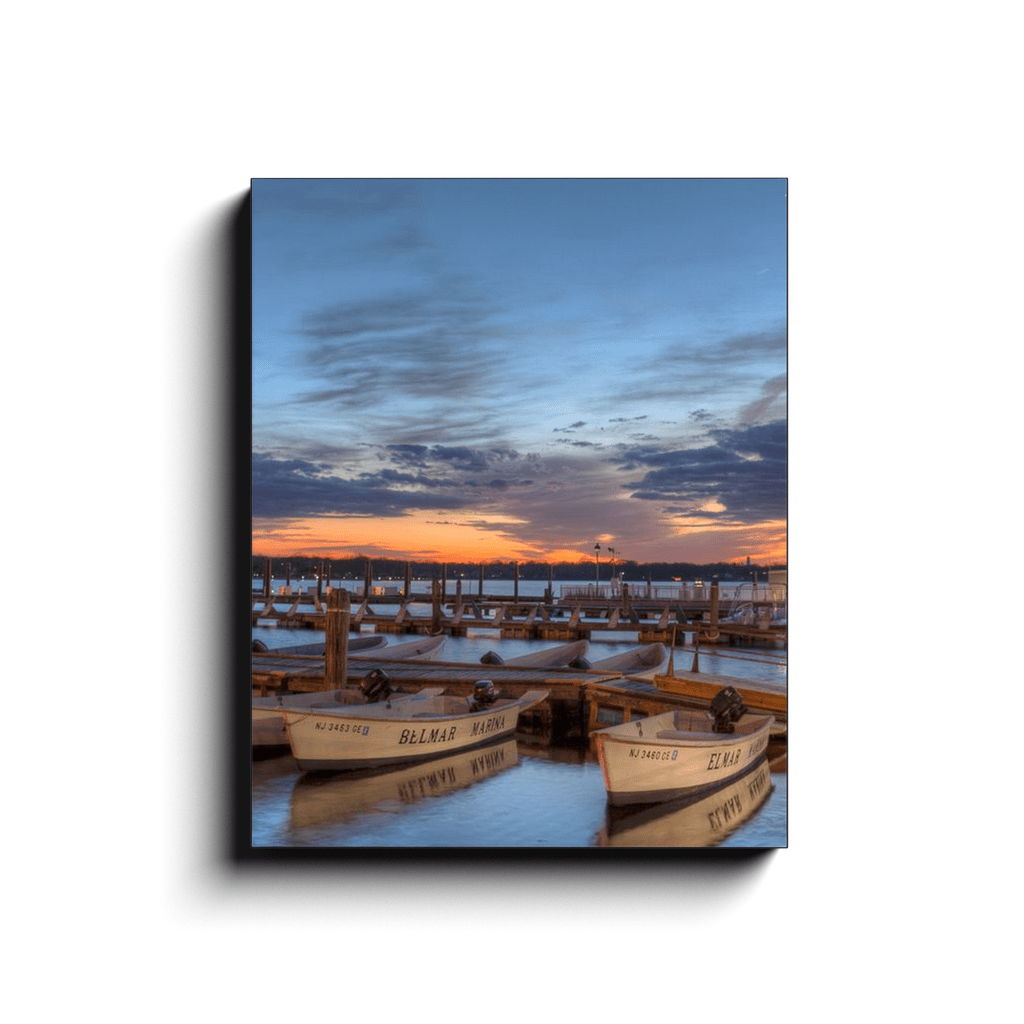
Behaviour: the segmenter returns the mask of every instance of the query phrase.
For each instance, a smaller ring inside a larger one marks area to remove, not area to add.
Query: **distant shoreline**
[[[272,572],[283,570],[292,577],[315,576],[321,573],[337,579],[365,579],[368,573],[375,578],[401,578],[408,572],[410,577],[419,579],[462,578],[477,579],[481,573],[488,579],[514,579],[517,574],[520,580],[567,580],[588,579],[594,574],[595,562],[559,562],[549,563],[533,561],[515,562],[434,562],[364,557],[333,559],[304,556],[270,556],[254,553],[251,557],[251,576],[262,576],[269,560]],[[602,560],[598,566],[602,577],[619,576],[626,582],[654,580],[723,578],[746,580],[753,574],[786,571],[786,563],[718,562],[704,564],[660,562],[649,563],[621,562],[610,563]]]

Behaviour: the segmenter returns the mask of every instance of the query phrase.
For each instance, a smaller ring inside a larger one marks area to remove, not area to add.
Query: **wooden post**
[[[292,565],[290,561],[286,563],[286,585],[289,590],[291,586],[291,575]]]
[[[364,591],[364,599],[368,599],[372,586],[372,563],[367,559],[365,568]]]
[[[442,563],[441,570],[441,599],[443,602],[446,598],[447,568],[446,563]]]
[[[519,592],[519,564],[517,560],[514,564],[514,601],[518,602]]]
[[[264,578],[263,593],[265,599],[270,599],[272,590],[272,576],[271,559],[266,558],[264,568]]]
[[[629,586],[627,583],[623,583],[621,588],[622,598],[622,612],[627,615],[629,611]]]
[[[316,592],[318,600],[322,598],[323,594],[322,592],[323,574],[323,561],[321,560],[317,567],[317,581]]]
[[[407,561],[405,566],[404,592],[403,596],[406,602],[410,599],[411,586],[411,563]]]
[[[671,641],[670,654],[667,669],[667,675],[674,678],[674,649],[676,645],[676,632],[675,627],[673,627]]]
[[[712,579],[710,593],[710,622],[712,630],[717,629],[718,621],[719,589],[717,576],[713,576]]]
[[[436,633],[439,632],[441,625],[441,587],[440,582],[436,579],[432,579],[432,632]]]
[[[548,584],[544,596],[544,602],[549,605],[553,600],[553,568],[549,563],[548,568]]]
[[[484,576],[485,570],[484,565],[485,564],[481,563],[479,571],[479,586],[478,595],[483,598],[484,592]]]
[[[336,690],[344,687],[347,679],[347,666],[348,638],[350,619],[350,602],[347,590],[339,589],[332,591],[328,598],[325,628],[326,632],[325,653],[325,689]]]

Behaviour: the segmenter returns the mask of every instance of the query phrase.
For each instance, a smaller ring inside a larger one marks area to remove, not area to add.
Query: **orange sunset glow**
[[[253,523],[253,552],[273,558],[296,556],[345,558],[360,555],[418,561],[457,562],[521,561],[566,562],[593,560],[593,541],[582,541],[578,547],[546,547],[519,541],[498,522],[486,529],[474,524],[451,522],[438,524],[426,516],[412,515],[397,519],[300,519],[270,523]],[[633,562],[666,560],[656,552],[672,549],[673,560],[699,563],[740,559],[737,550],[757,564],[774,564],[786,561],[786,521],[773,521],[753,529],[744,527],[699,526],[685,529],[685,544],[654,541],[644,553],[626,554]],[[599,535],[603,551],[614,544],[614,537]]]

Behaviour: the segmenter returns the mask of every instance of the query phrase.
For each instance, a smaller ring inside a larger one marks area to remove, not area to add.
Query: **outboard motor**
[[[254,639],[252,642],[252,653],[263,653],[268,651],[268,647],[264,642],[258,639]]]
[[[489,651],[485,655],[481,657],[480,662],[486,665],[503,665],[504,661],[500,655],[493,651]]]
[[[734,723],[748,710],[738,692],[730,685],[720,690],[711,701],[710,710],[714,718],[713,731],[720,733],[734,733]]]
[[[591,669],[592,665],[588,659],[582,655],[580,655],[570,661],[568,667],[579,670],[585,671]]]
[[[391,679],[381,668],[375,668],[363,678],[359,687],[368,703],[377,703],[392,694]]]
[[[498,695],[494,682],[488,679],[483,680],[479,680],[474,684],[470,706],[472,711],[478,711],[494,703]]]

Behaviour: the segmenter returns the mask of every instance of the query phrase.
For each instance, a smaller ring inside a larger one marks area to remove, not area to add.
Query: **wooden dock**
[[[688,632],[701,644],[762,644],[770,646],[786,646],[786,628],[768,625],[762,628],[731,624],[717,618],[717,601],[636,600],[627,598],[578,600],[570,604],[554,601],[493,598],[446,603],[437,595],[424,601],[399,600],[395,610],[382,611],[380,599],[365,600],[350,614],[350,629],[356,631],[371,626],[378,633],[464,636],[470,631],[496,630],[502,638],[571,641],[611,632],[633,634],[640,643],[684,644]],[[326,609],[314,593],[267,599],[253,595],[251,611],[252,626],[262,623],[287,628],[324,629]]]
[[[680,692],[641,678],[612,673],[568,668],[540,668],[427,661],[388,661],[380,659],[348,660],[346,685],[356,687],[369,672],[378,667],[387,673],[396,689],[416,691],[424,687],[443,687],[448,694],[468,696],[479,679],[491,679],[502,693],[515,697],[537,687],[549,690],[549,696],[522,725],[527,732],[552,733],[556,738],[585,737],[595,729],[630,720],[638,715],[649,716],[678,707],[708,707],[712,695],[725,685],[750,687],[750,681],[725,676],[684,673],[687,677],[699,676],[710,692],[710,696]],[[324,658],[308,655],[252,654],[252,686],[254,695],[291,692],[310,692],[326,689]],[[661,681],[672,677],[656,677]]]
[[[707,707],[720,688],[730,686],[736,689],[743,701],[751,710],[771,714],[781,723],[786,723],[788,710],[788,692],[785,684],[721,675],[714,675],[677,670],[669,675],[656,674],[653,679],[653,684],[658,690],[684,698],[694,706]]]

